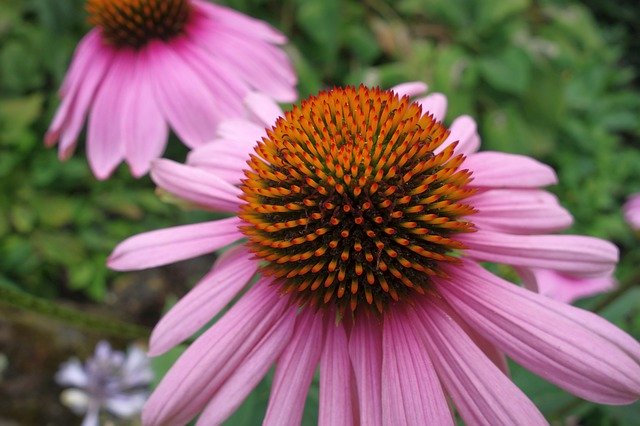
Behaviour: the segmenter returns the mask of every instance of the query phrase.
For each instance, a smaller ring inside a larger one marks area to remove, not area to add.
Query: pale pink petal
[[[480,230],[476,232],[459,235],[458,240],[464,243],[468,248],[464,250],[465,254],[475,259],[518,266],[552,269],[582,277],[593,277],[608,273],[613,270],[618,260],[618,251],[616,246],[607,241],[592,237],[569,235],[512,235],[489,231]]]
[[[382,406],[383,424],[428,425],[426,424],[449,425],[454,424],[447,402],[433,365],[426,352],[425,345],[417,335],[415,330],[416,324],[404,313],[398,310],[384,319],[383,336],[382,389]]]
[[[435,150],[436,155],[447,146],[454,142],[458,142],[454,152],[457,154],[463,154],[468,156],[476,152],[480,146],[480,138],[477,130],[477,126],[475,120],[469,116],[465,115],[456,117],[449,128],[450,134],[442,145]]]
[[[249,169],[247,162],[249,158],[249,154],[253,152],[255,143],[241,143],[231,140],[217,139],[212,142],[197,147],[190,152],[187,158],[187,165],[210,172],[231,185],[239,185],[241,180],[245,177],[244,170]]]
[[[169,160],[162,159],[154,161],[151,172],[151,177],[158,186],[183,199],[197,204],[208,210],[228,212],[236,212],[241,202],[239,198],[241,190],[211,172],[187,165],[182,164]]]
[[[416,332],[422,332],[424,344],[440,378],[464,422],[471,425],[544,425],[548,424],[535,406],[480,350],[448,314],[449,309],[436,298],[424,298],[425,302],[416,312],[412,324],[417,325]]]
[[[197,425],[217,425],[223,423],[241,404],[267,373],[291,338],[295,323],[296,309],[289,309],[263,339],[253,349],[213,396],[198,419]]]
[[[358,424],[354,418],[354,413],[350,396],[352,391],[352,374],[348,346],[348,341],[343,322],[336,324],[329,322],[326,327],[326,337],[320,363],[320,381],[319,414],[318,425],[323,426],[345,426]]]
[[[265,426],[271,425],[300,424],[307,394],[322,351],[322,345],[324,336],[322,316],[309,309],[305,309],[299,313],[294,333],[288,345],[283,351],[278,361],[273,380],[268,407],[263,422]]]
[[[282,317],[288,304],[287,300],[280,297],[268,280],[261,280],[252,287],[225,315],[203,334],[182,354],[162,380],[149,399],[143,411],[142,420],[145,425],[172,425],[185,424],[206,406],[215,394],[244,362],[247,356],[257,349],[257,345],[265,338]]]
[[[166,122],[158,107],[154,96],[147,64],[144,55],[137,55],[127,87],[120,93],[122,106],[121,122],[123,127],[121,133],[123,140],[126,160],[130,167],[133,176],[139,177],[147,173],[151,165],[151,161],[161,156],[166,146],[169,130]]]
[[[602,277],[589,278],[577,277],[556,272],[552,270],[533,268],[517,268],[517,272],[523,280],[524,286],[543,295],[565,303],[571,303],[576,300],[582,298],[613,290],[616,286],[616,280],[612,275],[608,274]]]
[[[357,390],[359,403],[360,423],[364,425],[378,426],[382,425],[382,386],[381,382],[382,360],[382,323],[374,318],[362,317],[356,320],[350,333],[349,348],[350,356],[357,385]]]
[[[432,115],[435,121],[442,122],[446,114],[447,108],[447,100],[446,96],[440,93],[434,93],[422,98],[415,101],[422,106],[423,114],[427,113]]]
[[[149,349],[149,355],[156,356],[169,350],[197,331],[218,314],[245,286],[257,270],[258,263],[247,250],[244,246],[238,246],[224,253],[208,274],[188,293],[183,297],[166,313],[155,327],[150,338]]]
[[[173,227],[140,234],[129,238],[120,243],[114,250],[108,260],[108,266],[115,270],[139,270],[167,264],[191,258],[217,250],[244,237],[236,227],[242,222],[239,218],[233,217],[214,221]]]
[[[476,187],[503,188],[535,188],[557,183],[557,176],[551,167],[527,156],[496,152],[485,151],[469,155],[461,167],[472,171],[473,180],[470,185]]]
[[[596,315],[548,298],[506,282],[470,261],[453,268],[448,268],[449,280],[436,279],[437,289],[468,323],[517,362],[549,381],[580,397],[594,402],[608,404],[628,404],[640,398],[640,344],[610,323]]]
[[[267,136],[266,131],[264,127],[246,119],[230,119],[222,122],[219,127],[217,132],[217,136],[222,139],[226,139],[233,144],[240,144],[243,146],[254,147],[258,141]]]
[[[623,207],[623,212],[625,219],[633,229],[640,230],[640,193],[630,196],[628,200]]]
[[[426,92],[428,88],[427,84],[419,81],[415,81],[411,82],[408,82],[393,86],[390,90],[394,91],[397,95],[401,97],[405,96],[414,97],[422,94]]]
[[[124,142],[122,133],[121,118],[124,112],[119,92],[128,88],[135,63],[135,56],[133,52],[125,51],[114,57],[113,63],[99,89],[88,120],[87,143],[87,154],[89,164],[95,176],[99,179],[106,179],[124,158],[125,152]]]
[[[55,379],[56,383],[62,386],[72,386],[82,388],[84,388],[88,385],[89,379],[85,370],[79,360],[74,358],[64,363],[56,374]]]
[[[252,92],[245,97],[244,102],[248,109],[262,126],[266,128],[269,128],[273,126],[278,118],[284,115],[284,113],[277,103],[272,98],[257,92]]]
[[[220,118],[220,112],[215,99],[211,92],[194,70],[178,56],[174,49],[179,49],[178,40],[172,44],[163,43],[158,41],[151,41],[145,49],[146,55],[156,100],[161,110],[173,129],[181,140],[191,148],[211,140],[215,134],[215,130]]]
[[[481,229],[518,234],[554,232],[567,228],[572,224],[573,218],[567,210],[560,206],[555,196],[543,190],[527,189],[520,189],[508,190],[496,189],[480,193],[465,200],[479,211],[472,218],[473,222]]]

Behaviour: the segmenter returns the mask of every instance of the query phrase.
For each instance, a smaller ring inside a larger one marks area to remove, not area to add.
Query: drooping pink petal
[[[422,94],[426,92],[429,87],[424,82],[416,81],[399,84],[389,89],[397,93],[399,97],[405,96],[414,97]]]
[[[224,253],[208,274],[190,291],[175,304],[163,317],[155,327],[150,338],[149,349],[149,355],[154,356],[162,354],[192,335],[218,314],[245,286],[257,270],[258,264],[244,246],[238,246]]]
[[[616,279],[610,274],[600,277],[590,278],[578,277],[560,273],[552,270],[533,268],[517,268],[518,273],[522,279],[525,287],[541,294],[562,302],[571,303],[576,300],[582,298],[613,290],[616,286]]]
[[[227,212],[236,212],[242,200],[237,197],[241,194],[241,190],[211,172],[165,159],[154,161],[151,172],[151,177],[158,186],[183,199],[197,204],[208,210]]]
[[[135,54],[131,51],[123,51],[114,57],[112,65],[101,84],[96,96],[88,121],[87,140],[87,150],[88,162],[95,176],[99,179],[106,179],[124,158],[125,154],[125,149],[122,131],[121,118],[124,112],[123,105],[120,99],[120,92],[128,88],[135,64]]]
[[[449,280],[436,280],[437,289],[463,318],[473,327],[517,362],[549,381],[580,397],[597,403],[614,404],[628,404],[640,398],[640,344],[610,323],[596,315],[548,298],[503,281],[472,262],[466,262],[456,268],[447,268],[451,275]]]
[[[557,198],[549,192],[535,189],[494,189],[469,197],[466,201],[477,209],[479,213],[473,214],[473,222],[481,229],[501,232],[521,234],[555,232],[569,227],[572,223],[573,219],[570,213],[559,204]]]
[[[166,121],[157,105],[154,95],[145,55],[139,54],[133,59],[134,63],[132,66],[127,87],[120,93],[123,113],[120,118],[122,125],[121,134],[124,146],[126,160],[130,167],[133,176],[140,177],[147,173],[151,165],[151,161],[161,156],[166,146],[169,131]]]
[[[381,376],[382,366],[382,323],[376,319],[363,316],[355,321],[349,337],[349,351],[355,377],[359,403],[360,423],[363,425],[382,426],[382,380]]]
[[[261,93],[256,92],[252,92],[244,98],[245,104],[250,112],[264,128],[269,128],[273,126],[278,118],[284,115],[284,113],[277,103],[271,98]]]
[[[640,230],[640,193],[630,196],[628,200],[623,207],[623,211],[625,219],[633,229]]]
[[[256,346],[267,336],[283,315],[288,302],[279,296],[267,280],[261,280],[252,287],[225,315],[203,334],[182,354],[162,380],[145,405],[142,416],[143,424],[150,425],[185,424],[204,408],[215,394],[243,363],[248,355],[255,350],[260,351]]]
[[[317,314],[308,308],[299,313],[294,333],[288,345],[283,351],[278,361],[273,380],[268,407],[262,425],[300,424],[302,418],[304,406],[309,387],[320,358],[324,336],[322,315]]]
[[[180,58],[174,49],[180,49],[178,45],[181,39],[170,44],[152,40],[145,49],[148,59],[149,70],[156,100],[160,109],[180,139],[189,147],[194,147],[211,140],[215,135],[215,130],[220,118],[220,114],[216,100],[202,80],[190,66]]]
[[[318,425],[323,426],[345,426],[358,424],[354,418],[351,395],[352,391],[352,377],[351,364],[349,356],[348,341],[343,322],[337,325],[331,322],[326,325],[326,337],[320,361],[320,381],[319,414]]]
[[[536,188],[557,183],[557,176],[551,167],[527,156],[497,152],[486,151],[472,154],[468,156],[462,166],[472,171],[473,180],[470,185],[476,187],[501,188]]]
[[[247,161],[251,152],[253,152],[253,145],[238,143],[232,140],[217,139],[212,142],[197,147],[190,152],[187,158],[187,165],[210,172],[231,185],[239,185],[241,180],[245,177],[244,170],[248,168]]]
[[[291,338],[295,323],[296,309],[289,309],[263,339],[254,348],[212,397],[198,419],[197,425],[218,425],[225,421],[241,404],[267,373]]]
[[[446,114],[447,108],[447,97],[440,93],[434,93],[422,98],[415,101],[422,106],[423,114],[426,113],[433,115],[435,121],[442,122]]]
[[[115,270],[139,270],[167,264],[191,258],[215,251],[244,237],[236,227],[242,222],[238,217],[231,218],[194,224],[185,225],[162,229],[136,235],[125,240],[116,247],[108,259],[108,266]]]
[[[382,374],[382,408],[383,424],[391,424],[424,425],[428,424],[447,425],[454,424],[446,399],[432,363],[421,340],[415,333],[415,323],[404,313],[398,310],[384,319],[382,347],[383,351]]]
[[[592,237],[568,235],[513,235],[490,231],[478,230],[477,232],[462,234],[457,238],[466,245],[465,254],[475,259],[518,266],[552,269],[582,277],[594,277],[609,273],[613,270],[618,259],[618,251],[616,246],[607,241]]]
[[[441,380],[462,418],[466,424],[487,425],[547,425],[545,419],[535,406],[480,350],[449,315],[447,307],[436,298],[424,298],[424,303],[416,310],[412,324],[416,324],[416,331],[422,334],[425,346]]]

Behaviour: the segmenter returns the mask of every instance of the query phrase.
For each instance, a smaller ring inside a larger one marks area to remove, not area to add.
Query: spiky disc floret
[[[126,46],[136,48],[140,48],[153,39],[160,39],[166,41],[181,33],[191,11],[191,7],[188,0],[88,0],[86,7],[89,14],[89,22],[93,25],[100,27],[105,40],[115,46],[119,47]]]
[[[474,212],[472,207],[461,202],[474,191],[466,187],[472,173],[458,169],[465,158],[454,154],[454,145],[449,145],[437,154],[433,153],[447,137],[448,130],[406,97],[400,99],[394,92],[362,87],[328,90],[308,99],[281,118],[257,146],[248,163],[250,168],[242,185],[244,203],[239,216],[247,223],[242,228],[254,253],[265,262],[264,272],[275,277],[277,283],[304,303],[337,305],[339,309],[355,311],[364,305],[382,313],[392,303],[409,300],[429,289],[431,276],[442,274],[441,262],[456,262],[453,251],[464,247],[453,238],[456,233],[473,231],[473,225],[462,218]]]

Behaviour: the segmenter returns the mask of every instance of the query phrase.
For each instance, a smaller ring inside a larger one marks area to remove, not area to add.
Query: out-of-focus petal
[[[557,176],[551,167],[527,156],[497,152],[485,151],[469,155],[462,166],[472,171],[473,180],[470,185],[476,187],[501,188],[537,188],[557,183]]]

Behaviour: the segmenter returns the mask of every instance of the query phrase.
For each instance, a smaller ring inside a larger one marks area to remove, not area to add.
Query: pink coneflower
[[[625,204],[623,208],[624,216],[626,220],[633,229],[640,231],[640,193],[637,193],[630,196],[628,200]]]
[[[88,19],[95,27],[80,42],[60,91],[62,102],[45,137],[45,142],[49,147],[59,142],[59,158],[65,159],[72,155],[86,116],[89,112],[87,131],[87,152],[89,163],[96,177],[106,179],[123,159],[129,164],[132,174],[137,177],[146,174],[152,161],[164,152],[170,126],[187,146],[195,147],[211,139],[219,122],[223,119],[243,115],[242,99],[252,90],[259,90],[279,101],[288,102],[296,99],[296,78],[286,54],[277,46],[287,41],[285,37],[265,23],[243,15],[230,9],[199,0],[87,0]]]
[[[220,220],[154,231],[130,238],[117,247],[108,262],[112,268],[123,270],[153,267],[211,252],[234,243],[193,290],[178,302],[156,327],[150,341],[150,353],[160,355],[198,330],[241,293],[239,300],[186,350],[153,393],[142,414],[145,425],[184,424],[199,413],[198,424],[218,424],[229,416],[275,363],[272,389],[264,424],[299,424],[308,390],[316,369],[320,369],[319,424],[454,424],[449,400],[468,424],[546,424],[538,409],[505,375],[504,353],[530,370],[582,398],[605,404],[629,404],[640,396],[640,345],[624,332],[595,315],[513,285],[482,268],[479,261],[499,262],[519,267],[551,269],[578,276],[596,277],[608,274],[617,262],[617,249],[608,242],[584,236],[535,234],[565,222],[563,210],[538,188],[557,180],[551,168],[527,157],[494,152],[475,153],[479,142],[473,120],[466,116],[454,120],[450,131],[422,109],[440,114],[444,98],[437,96],[416,103],[391,91],[361,87],[330,90],[310,98],[274,122],[248,158],[237,164],[246,177],[238,187],[230,152],[219,175],[213,170],[159,159],[151,174],[160,187],[206,209],[227,211],[234,216]],[[398,94],[413,93],[422,87],[411,85],[395,88]]]

